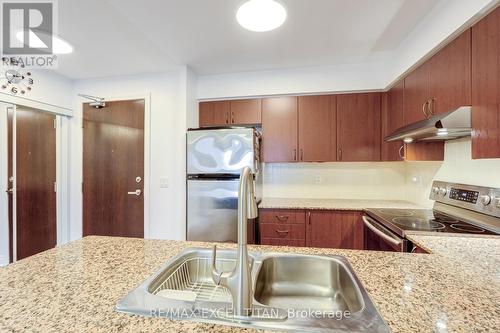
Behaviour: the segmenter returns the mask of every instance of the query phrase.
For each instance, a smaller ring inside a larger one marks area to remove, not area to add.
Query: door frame
[[[151,93],[144,93],[144,94],[120,96],[103,96],[105,102],[137,100],[144,100],[144,183],[143,181],[144,187],[143,195],[144,203],[144,239],[150,239],[150,165],[151,167],[150,158],[150,151],[151,147],[150,143],[151,125]],[[81,116],[81,124],[80,129],[82,130],[81,153],[81,159],[82,163],[81,168],[81,184],[83,184],[83,128],[82,128],[84,119],[83,116],[83,102],[79,101],[78,108],[79,106],[79,113]],[[80,232],[80,237],[83,236],[83,193],[82,193],[80,202],[82,209]]]

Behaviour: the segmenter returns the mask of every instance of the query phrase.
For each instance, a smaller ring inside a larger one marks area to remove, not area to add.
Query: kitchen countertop
[[[327,199],[305,198],[276,198],[266,197],[268,198],[263,198],[259,205],[259,208],[280,209],[316,209],[339,210],[363,210],[367,208],[384,208],[407,209],[418,209],[422,207],[407,201],[397,200],[371,200],[349,199]]]
[[[114,312],[115,303],[158,269],[168,259],[187,247],[195,246],[210,247],[209,243],[133,239],[90,236],[42,253],[0,269],[0,332],[146,332],[244,332],[249,330],[226,326],[135,316]],[[420,254],[261,246],[252,246],[249,250],[290,252],[310,254],[344,255],[349,261],[383,317],[394,332],[496,332],[500,324],[500,237],[448,237],[410,235],[411,240],[433,253]],[[235,247],[221,243],[220,247]]]

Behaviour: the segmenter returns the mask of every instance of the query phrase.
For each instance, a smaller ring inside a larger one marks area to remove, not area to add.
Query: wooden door
[[[299,161],[308,162],[321,162],[336,161],[336,97],[328,95],[321,95],[319,96],[302,96],[298,97],[298,114],[299,136]]]
[[[7,179],[8,187],[8,216],[9,238],[9,263],[13,262],[13,194],[14,196],[13,187],[14,176],[13,169],[13,159],[14,161],[13,152],[13,129],[14,107],[7,107],[7,124],[8,156],[8,181]]]
[[[404,80],[401,80],[393,86],[389,91],[382,96],[382,122],[381,126],[382,130],[381,159],[383,161],[403,161],[403,141],[387,142],[383,139],[390,135],[399,128],[404,126],[404,119],[403,112],[404,102],[403,98],[404,90]]]
[[[245,99],[243,100],[234,100],[230,101],[231,119],[231,124],[236,125],[257,125],[261,124],[262,120],[261,115],[261,99]]]
[[[337,159],[340,161],[380,161],[381,127],[380,128],[381,118],[380,108],[381,106],[381,93],[357,93],[355,94],[346,94],[337,96]]]
[[[355,211],[327,211],[311,210],[306,213],[307,217],[306,245],[312,247],[332,248],[351,249],[364,249],[364,240],[363,236],[364,232],[363,224],[361,219],[362,213]]]
[[[430,100],[430,62],[427,61],[408,75],[404,81],[404,120],[406,125],[426,119],[427,117],[425,113],[427,108],[426,102]]]
[[[263,162],[296,162],[298,158],[297,144],[298,146],[298,122],[297,97],[278,97],[274,98],[266,98],[262,100],[263,157]]]
[[[430,59],[430,91],[432,99],[431,110],[433,114],[437,114],[447,112],[462,106],[471,105],[471,31],[469,28]]]
[[[55,191],[56,173],[56,142],[55,115],[33,109],[17,106],[16,111],[16,224],[16,246],[17,260],[19,260],[54,247],[56,243],[56,195]]]
[[[93,235],[135,237],[144,237],[144,115],[144,100],[106,102],[106,108],[100,109],[91,108],[86,102],[83,107],[83,235]]]
[[[472,27],[472,126],[473,130],[472,135],[472,159],[495,158],[500,158],[500,8],[497,8],[478,23]]]

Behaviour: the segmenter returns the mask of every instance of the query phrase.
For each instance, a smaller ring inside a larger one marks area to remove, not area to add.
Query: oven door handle
[[[402,240],[398,239],[396,239],[388,235],[381,231],[372,224],[373,223],[377,223],[377,222],[370,218],[366,216],[363,216],[362,218],[365,225],[372,231],[380,237],[387,241],[388,242],[396,246],[400,246],[402,242]]]

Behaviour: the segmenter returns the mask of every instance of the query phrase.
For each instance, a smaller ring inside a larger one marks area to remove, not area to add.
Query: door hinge
[[[57,118],[54,118],[53,126],[55,130],[56,128],[57,130]]]
[[[57,182],[54,182],[54,192],[57,192]]]

